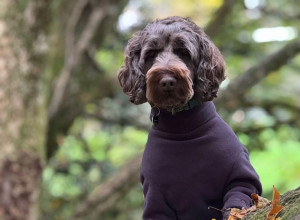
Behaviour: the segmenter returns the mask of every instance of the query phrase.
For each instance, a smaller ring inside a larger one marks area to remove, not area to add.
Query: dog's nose
[[[165,91],[169,91],[174,89],[176,85],[176,79],[174,77],[168,76],[163,78],[162,78],[159,83],[159,84],[162,90],[163,89]]]

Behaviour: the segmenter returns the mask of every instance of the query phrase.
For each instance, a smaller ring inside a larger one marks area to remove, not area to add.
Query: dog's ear
[[[206,34],[201,30],[198,33],[197,42],[198,40],[199,62],[196,67],[197,69],[194,84],[194,89],[195,95],[201,102],[209,101],[213,100],[217,95],[218,90],[221,83],[225,78],[225,62],[218,48],[214,45]]]
[[[146,80],[144,75],[141,70],[142,69],[139,65],[139,61],[141,52],[141,41],[142,31],[140,31],[135,33],[128,43],[127,47],[125,49],[125,59],[124,63],[120,69],[118,73],[118,77],[119,81],[124,93],[130,97],[130,101],[135,104],[141,104],[147,101],[146,96]]]

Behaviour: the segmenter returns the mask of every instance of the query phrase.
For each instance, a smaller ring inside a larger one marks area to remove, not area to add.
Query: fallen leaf
[[[268,212],[267,219],[265,220],[276,220],[276,217],[278,214],[283,208],[284,207],[280,205],[280,195],[276,188],[275,187],[274,185],[273,187],[273,193],[272,204],[272,208],[269,213]]]
[[[263,208],[264,207],[271,202],[271,201],[265,198],[253,193],[252,195],[251,193],[251,197],[254,202],[257,209]]]
[[[228,219],[229,220],[237,220],[242,219],[245,215],[255,209],[252,207],[248,208],[250,209],[244,209],[246,208],[241,209],[233,208],[231,210],[230,215]]]
[[[241,219],[247,214],[251,212],[253,212],[260,208],[262,208],[264,207],[271,202],[267,199],[262,197],[257,194],[253,194],[255,193],[251,194],[251,197],[254,202],[255,205],[254,205],[247,209],[244,208],[240,209],[232,208],[230,212],[230,214],[227,220],[237,220]],[[271,219],[274,220],[281,220],[279,219]]]
[[[239,219],[233,216],[229,216],[228,220],[237,220]]]
[[[248,210],[247,208],[248,212],[253,212],[257,210],[257,209],[256,205],[251,206]]]

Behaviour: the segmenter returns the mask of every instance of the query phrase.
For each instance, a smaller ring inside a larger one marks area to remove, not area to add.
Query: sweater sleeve
[[[239,208],[249,208],[253,203],[251,198],[251,194],[254,193],[261,195],[262,187],[258,176],[251,164],[250,165],[249,156],[247,151],[244,147],[241,153],[240,153],[232,167],[231,172],[230,172],[226,183],[223,200],[225,209],[234,207]]]

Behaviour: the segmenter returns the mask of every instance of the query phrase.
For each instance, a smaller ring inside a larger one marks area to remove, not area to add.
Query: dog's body
[[[141,178],[144,189],[145,200],[144,219],[153,220],[169,220],[220,219],[223,213],[207,210],[209,206],[221,209],[249,207],[251,203],[250,193],[261,193],[261,185],[258,177],[248,159],[248,153],[229,126],[219,117],[211,100],[216,96],[220,83],[225,79],[225,63],[219,51],[200,28],[190,20],[177,17],[170,17],[165,19],[157,20],[147,26],[143,31],[137,32],[129,42],[125,52],[126,56],[124,64],[120,69],[118,77],[124,92],[128,95],[133,103],[138,104],[149,102],[154,112],[150,119],[155,123],[150,132],[142,163]]]
[[[189,110],[179,112],[174,115],[168,112],[161,112],[159,116],[159,122],[154,124],[150,132],[143,158],[141,173],[141,179],[144,190],[145,200],[144,219],[163,220],[173,220],[177,219],[182,220],[201,220],[222,219],[222,213],[208,208],[210,206],[218,209],[236,207],[250,207],[252,201],[250,197],[251,193],[258,193],[261,189],[260,183],[257,175],[251,165],[248,158],[248,153],[229,126],[219,117],[212,102],[206,102],[201,105],[195,107]]]

